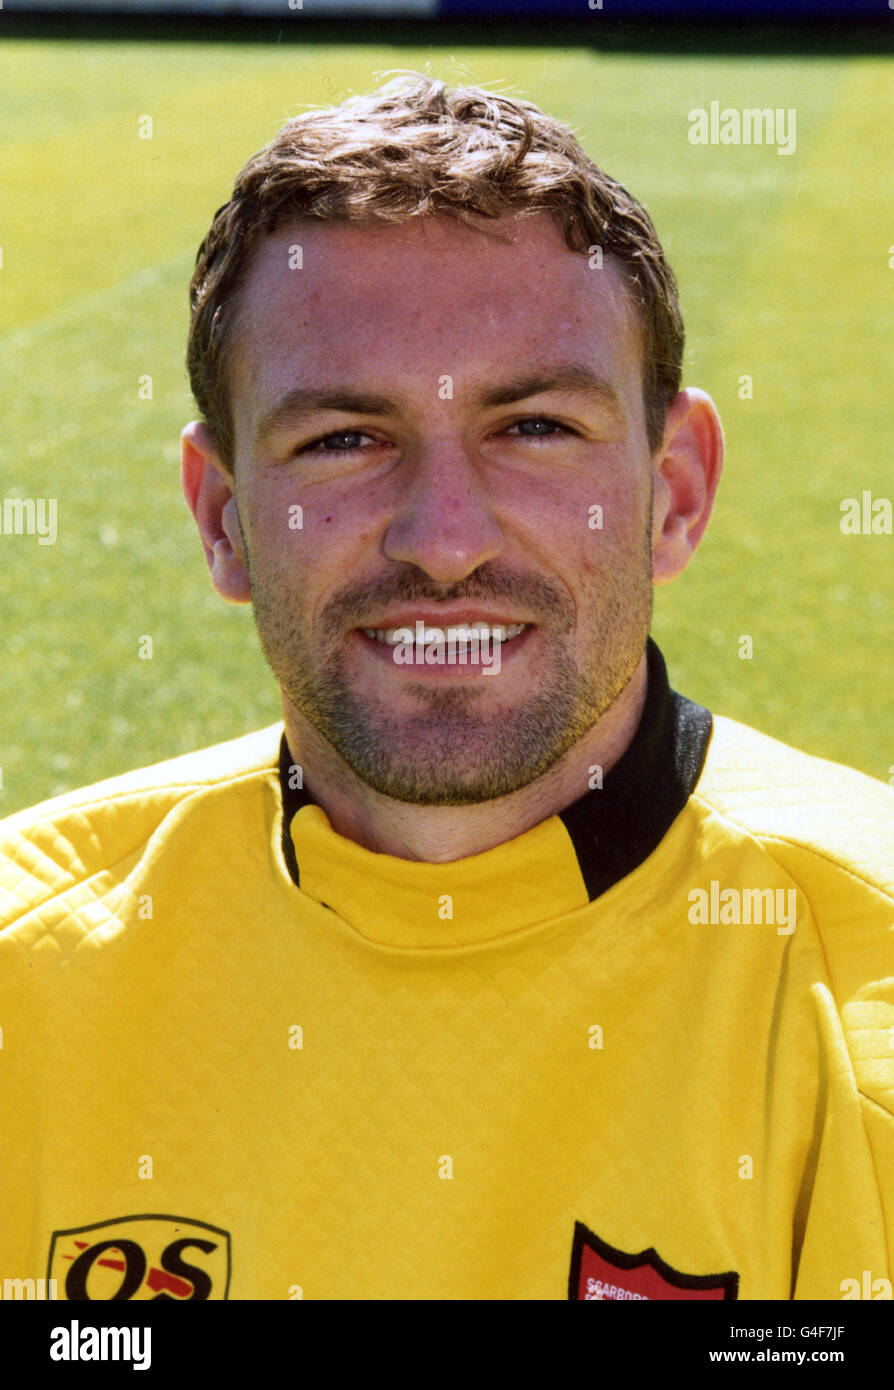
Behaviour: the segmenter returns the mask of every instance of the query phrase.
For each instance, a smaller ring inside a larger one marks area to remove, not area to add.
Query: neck
[[[405,859],[431,863],[443,863],[476,855],[519,835],[578,800],[588,789],[588,769],[597,764],[605,775],[621,759],[634,737],[645,705],[647,686],[647,657],[644,653],[630,681],[599,721],[543,776],[505,797],[471,806],[425,806],[393,800],[369,787],[348,766],[327,740],[283,696],[283,713],[286,737],[294,761],[301,764],[305,785],[326,814],[336,833],[370,850]]]

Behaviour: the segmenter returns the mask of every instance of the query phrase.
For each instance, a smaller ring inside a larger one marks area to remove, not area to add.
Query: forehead
[[[571,251],[551,216],[506,214],[486,224],[488,235],[446,216],[419,218],[400,224],[295,221],[259,243],[242,286],[229,357],[237,434],[294,384],[389,386],[399,376],[404,395],[431,389],[444,374],[452,376],[457,398],[464,381],[493,381],[560,361],[585,361],[612,382],[633,411],[641,401],[641,336],[638,313],[620,266],[608,255],[596,269],[587,255]]]

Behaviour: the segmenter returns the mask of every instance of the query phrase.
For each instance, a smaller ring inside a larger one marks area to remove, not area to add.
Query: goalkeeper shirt
[[[658,648],[649,641],[647,702],[633,743],[607,776],[582,768],[581,798],[513,839],[454,863],[419,863],[368,850],[333,831],[279,725],[55,798],[0,822],[0,1289],[54,1290],[58,1299],[681,1300],[890,1298],[894,1241],[894,793],[882,783],[795,750],[673,693]]]

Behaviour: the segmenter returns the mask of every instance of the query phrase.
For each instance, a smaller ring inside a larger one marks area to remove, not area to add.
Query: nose
[[[442,585],[457,583],[500,553],[504,543],[504,537],[479,474],[461,444],[454,440],[419,450],[414,462],[409,490],[386,531],[384,550],[388,558],[417,566]]]

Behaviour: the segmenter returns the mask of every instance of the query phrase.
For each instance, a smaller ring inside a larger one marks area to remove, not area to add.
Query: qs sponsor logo
[[[129,1216],[52,1233],[47,1278],[56,1281],[59,1298],[74,1301],[198,1301],[227,1299],[230,1277],[230,1236],[226,1231],[196,1220],[167,1215],[154,1214]]]

